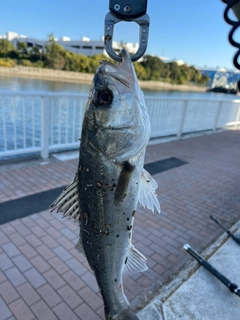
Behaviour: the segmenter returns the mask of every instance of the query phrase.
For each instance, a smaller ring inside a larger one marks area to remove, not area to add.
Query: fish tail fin
[[[119,313],[117,317],[116,314],[114,317],[110,317],[106,316],[106,319],[109,320],[113,320],[111,319],[118,320],[139,320],[139,319],[133,310],[129,307],[127,307],[120,315]]]

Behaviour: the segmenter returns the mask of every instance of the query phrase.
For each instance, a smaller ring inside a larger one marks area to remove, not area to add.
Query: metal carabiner
[[[148,41],[149,27],[150,21],[149,17],[146,13],[147,7],[147,0],[109,0],[109,8],[110,12],[106,15],[105,19],[104,38],[105,48],[109,56],[113,59],[119,62],[122,62],[122,57],[118,55],[113,49],[112,44],[113,39],[114,25],[119,22],[124,21],[133,21],[137,23],[140,27],[139,36],[139,47],[137,51],[131,58],[132,62],[136,61],[143,56],[147,48]],[[131,5],[128,3],[131,2]]]

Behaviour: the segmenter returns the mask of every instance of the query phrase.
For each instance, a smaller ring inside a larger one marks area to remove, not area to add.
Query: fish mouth
[[[100,72],[110,77],[114,80],[116,80],[128,88],[132,88],[132,82],[134,78],[134,75],[132,63],[131,59],[129,55],[125,49],[123,49],[120,53],[121,57],[122,56],[123,60],[121,63],[115,64],[109,61],[102,60],[100,63]]]

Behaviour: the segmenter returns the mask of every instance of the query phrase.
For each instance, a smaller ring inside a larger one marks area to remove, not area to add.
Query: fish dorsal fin
[[[85,257],[85,254],[81,238],[80,237],[79,235],[79,240],[77,244],[75,245],[75,249],[79,252],[83,254]]]
[[[63,213],[63,217],[67,217],[72,218],[76,221],[80,221],[79,201],[78,198],[78,178],[76,177],[62,192],[56,200],[52,203],[50,207],[52,212],[56,210],[57,210],[56,213],[61,212]]]
[[[146,264],[147,260],[145,256],[140,252],[132,245],[131,245],[129,249],[128,256],[126,259],[125,266],[123,273],[123,276],[126,277],[138,272],[146,271],[148,268]]]
[[[155,192],[158,186],[157,182],[153,179],[151,175],[144,169],[143,170],[140,181],[139,191],[139,195],[138,200],[141,205],[149,209],[153,212],[154,212],[154,206],[159,213],[160,213],[161,209],[160,210],[160,205],[157,197],[156,192]]]

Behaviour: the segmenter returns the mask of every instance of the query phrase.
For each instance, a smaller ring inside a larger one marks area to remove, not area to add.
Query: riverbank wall
[[[31,78],[29,77],[47,80],[54,80],[66,82],[77,82],[91,84],[94,74],[66,71],[49,69],[25,67],[21,66],[17,66],[12,68],[0,67],[0,75],[9,76]],[[140,87],[147,90],[163,90],[200,92],[206,92],[207,88],[203,86],[187,85],[180,85],[157,81],[139,81]]]

